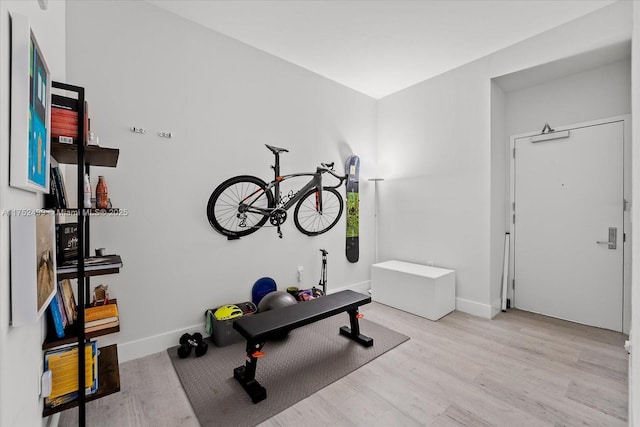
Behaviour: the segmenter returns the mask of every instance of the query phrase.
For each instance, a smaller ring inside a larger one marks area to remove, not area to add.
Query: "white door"
[[[514,242],[514,301],[517,308],[585,324],[622,332],[623,316],[623,226],[624,222],[623,169],[623,120],[607,123],[570,129],[568,137],[532,143],[532,137],[515,138],[514,143],[514,201],[515,205]]]

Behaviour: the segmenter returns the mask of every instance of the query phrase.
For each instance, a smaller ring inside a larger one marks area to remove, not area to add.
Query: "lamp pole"
[[[385,180],[382,178],[372,178],[367,180],[374,182],[374,224],[375,248],[374,263],[378,263],[378,197],[377,182]]]

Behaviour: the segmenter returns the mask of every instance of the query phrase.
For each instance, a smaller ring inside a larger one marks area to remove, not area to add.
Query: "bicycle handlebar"
[[[321,170],[321,173],[327,172],[329,173],[340,181],[336,186],[332,186],[332,188],[336,188],[342,185],[345,180],[346,180],[347,176],[348,175],[339,175],[332,170],[333,169],[323,168],[317,168]],[[333,162],[329,165],[333,166]]]

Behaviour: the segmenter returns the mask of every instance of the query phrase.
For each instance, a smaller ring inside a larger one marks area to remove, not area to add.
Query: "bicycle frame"
[[[266,191],[273,189],[275,202],[275,207],[269,208],[258,208],[252,206],[260,197],[263,193],[262,189],[257,190],[242,201],[246,211],[265,215],[269,215],[275,211],[281,209],[286,211],[296,204],[309,191],[315,188],[316,192],[316,210],[322,214],[322,174],[329,173],[340,181],[336,186],[328,186],[328,188],[336,188],[342,185],[346,177],[335,174],[332,170],[327,167],[317,167],[315,173],[297,173],[285,175],[280,175],[280,170],[279,153],[274,153],[275,159],[275,164],[271,166],[274,171],[275,179],[268,183]],[[312,176],[311,180],[307,183],[281,206],[282,200],[280,193],[280,183],[288,179],[303,176]]]

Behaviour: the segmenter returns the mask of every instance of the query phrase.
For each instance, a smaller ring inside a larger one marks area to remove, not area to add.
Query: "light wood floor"
[[[260,426],[490,426],[626,426],[628,411],[628,356],[623,347],[625,335],[511,309],[489,321],[456,311],[434,322],[373,302],[361,309],[367,318],[411,337],[408,341],[354,372],[265,422]],[[166,353],[162,352],[121,364],[121,392],[90,403],[87,407],[87,426],[106,426],[199,426]],[[62,413],[59,426],[77,426],[77,410]]]

